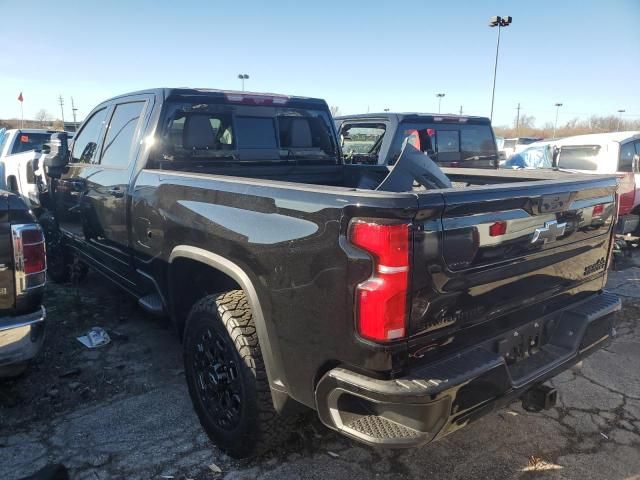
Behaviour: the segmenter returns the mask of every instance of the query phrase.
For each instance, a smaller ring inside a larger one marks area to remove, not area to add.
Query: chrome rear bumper
[[[32,313],[11,317],[0,318],[0,366],[3,366],[26,361],[34,357],[39,351],[42,345],[45,334],[45,325],[46,311],[44,307]]]

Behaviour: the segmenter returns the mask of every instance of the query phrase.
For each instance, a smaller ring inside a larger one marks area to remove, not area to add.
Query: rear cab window
[[[497,151],[492,130],[490,124],[483,124],[435,122],[400,122],[389,153],[390,164],[396,163],[405,142],[428,154],[432,160],[445,166],[476,167],[494,167],[497,160]]]
[[[40,133],[18,132],[12,148],[10,154],[15,154],[33,150],[41,150],[44,144],[50,141],[51,133],[44,132]]]
[[[380,148],[386,132],[386,125],[383,123],[345,123],[341,126],[340,133],[340,139],[343,154],[346,160],[352,163],[366,163],[377,164]]]
[[[307,107],[302,105],[272,105],[267,102],[263,105],[237,104],[218,97],[214,98],[198,97],[188,101],[166,101],[163,114],[160,146],[155,155],[155,160],[177,162],[203,166],[225,164],[231,162],[322,163],[337,164],[338,152],[332,129],[331,119],[328,109]]]

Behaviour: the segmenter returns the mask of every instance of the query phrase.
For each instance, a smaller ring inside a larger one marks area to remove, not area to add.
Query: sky
[[[494,111],[494,125],[512,124],[519,102],[522,114],[535,116],[538,127],[555,118],[555,103],[561,102],[559,123],[575,117],[616,114],[617,109],[626,109],[625,118],[640,119],[640,0],[553,0],[521,1],[497,0],[399,1],[357,0],[346,1],[160,0],[63,1],[0,0],[1,23],[0,34],[0,118],[20,118],[19,92],[23,93],[24,118],[33,118],[41,108],[60,119],[59,95],[63,95],[65,120],[71,120],[71,96],[80,121],[97,103],[116,95],[145,88],[189,86],[240,90],[239,73],[248,73],[247,90],[324,98],[344,114],[389,110],[435,112],[438,108],[436,93],[444,93],[442,112],[489,116],[497,31],[487,25],[490,15],[513,16],[513,24],[502,29]]]

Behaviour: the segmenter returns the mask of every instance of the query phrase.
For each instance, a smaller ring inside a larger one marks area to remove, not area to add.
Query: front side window
[[[129,102],[131,103],[120,104],[116,106],[106,133],[104,144],[102,148],[101,164],[107,166],[123,168],[128,165],[135,132],[145,104],[144,102]]]
[[[601,147],[598,145],[584,145],[580,146],[564,146],[560,148],[557,162],[559,168],[571,170],[581,170],[596,171],[598,166],[597,160]]]
[[[620,146],[620,156],[619,160],[618,171],[623,172],[633,172],[633,158],[636,153],[635,148],[633,142],[629,142]]]
[[[94,113],[84,124],[82,129],[75,137],[71,155],[71,163],[91,163],[96,153],[97,146],[99,141],[99,137],[106,119],[107,108],[104,108]]]
[[[10,153],[15,154],[33,150],[41,150],[43,145],[44,144],[50,141],[50,133],[32,133],[19,131]]]

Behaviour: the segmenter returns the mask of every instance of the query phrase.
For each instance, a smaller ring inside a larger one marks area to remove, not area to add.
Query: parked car
[[[640,131],[631,131],[573,136],[554,141],[553,145],[558,149],[556,164],[559,169],[583,173],[604,174],[616,174],[620,177],[619,204],[617,232],[622,235],[634,234],[639,235],[638,227],[640,223],[640,172]]]
[[[353,439],[377,446],[410,447],[441,438],[495,408],[521,397],[526,408],[537,410],[553,405],[555,392],[541,384],[604,345],[611,334],[612,314],[621,307],[617,297],[604,291],[615,210],[616,177],[569,174],[562,172],[444,168],[433,176],[431,159],[407,141],[394,166],[344,164],[328,106],[324,100],[277,95],[186,88],[149,90],[120,96],[101,103],[87,116],[68,151],[65,141],[53,143],[45,162],[55,214],[44,219],[50,256],[69,262],[76,256],[137,299],[145,310],[169,317],[183,343],[186,380],[199,421],[212,439],[233,456],[253,456],[282,442],[299,413],[313,408],[325,425]],[[476,129],[466,153],[496,155],[490,124],[470,119],[452,127],[430,118],[440,130],[462,136]],[[413,117],[411,125],[395,124],[396,131],[423,130],[422,117]],[[393,134],[379,153],[382,163],[396,138]],[[63,281],[69,268],[54,272]]]
[[[15,194],[5,191],[0,191],[0,265],[0,378],[16,376],[20,374],[27,368],[28,362],[40,351],[45,335],[45,310],[42,304],[43,293],[46,279],[46,266],[45,245],[42,231],[26,204]]]
[[[503,151],[505,156],[507,160],[514,154],[519,152],[525,149],[529,145],[535,142],[543,141],[543,138],[539,137],[518,137],[516,138],[505,139],[502,146],[501,151]]]
[[[556,153],[553,143],[549,142],[536,142],[519,152],[514,154],[500,166],[505,168],[540,169],[548,169],[554,167],[554,157]]]
[[[56,130],[34,129],[10,129],[8,130],[0,130],[0,188],[4,188],[20,196],[30,208],[39,209],[38,169],[43,146],[49,141],[52,133],[56,133]]]
[[[345,160],[351,163],[389,165],[393,165],[397,160],[405,142],[426,153],[440,166],[459,167],[496,168],[498,159],[495,137],[488,118],[481,117],[412,113],[378,113],[335,117],[336,125],[340,135],[341,145]]]

